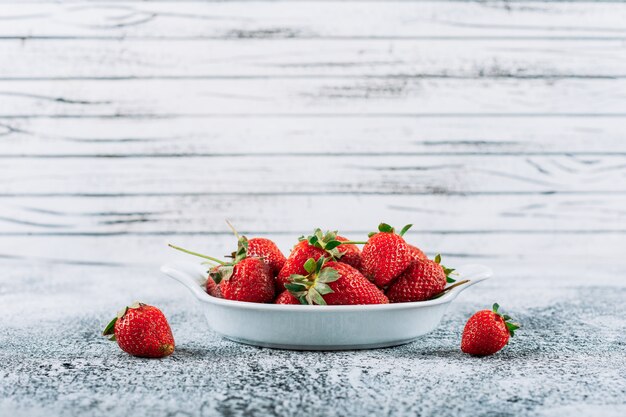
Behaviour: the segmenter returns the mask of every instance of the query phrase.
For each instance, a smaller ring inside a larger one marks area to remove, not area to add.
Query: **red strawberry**
[[[276,298],[275,303],[276,304],[301,304],[298,299],[289,292],[289,291],[285,290]]]
[[[336,231],[332,232],[328,231],[324,234],[318,227],[312,235],[305,238],[301,236],[299,244],[295,245],[285,264],[277,276],[277,288],[282,289],[288,282],[291,275],[303,275],[308,272],[304,269],[304,263],[310,258],[318,259],[323,256],[329,259],[346,263],[358,269],[361,265],[361,256],[359,248],[355,245],[351,243],[342,244],[342,242],[352,242],[343,236],[338,236]]]
[[[338,260],[339,261],[347,264],[359,270],[361,269],[361,250],[354,244],[341,244],[337,248],[342,255]],[[342,236],[337,235],[336,240],[343,242],[349,242],[350,240]]]
[[[209,279],[213,279],[219,286],[219,294],[225,299],[249,302],[268,303],[273,301],[275,294],[274,280],[270,271],[269,265],[259,258],[247,257],[247,240],[244,236],[239,243],[238,251],[235,253],[233,261],[228,263],[215,258],[187,250],[170,244],[169,246],[175,249],[197,256],[204,258],[219,264],[209,270]],[[211,284],[207,284],[207,290]]]
[[[271,274],[269,266],[265,262],[258,258],[246,258],[239,261],[233,266],[220,266],[217,272],[209,275],[219,284],[220,291],[224,299],[251,302],[264,303],[268,303],[273,301],[275,295],[274,280]]]
[[[242,246],[244,246],[248,257],[255,257],[262,258],[270,267],[273,276],[276,276],[283,266],[286,260],[285,257],[274,242],[265,238],[254,238],[248,239],[244,236],[240,236],[238,232],[230,222],[226,221],[228,225],[234,233],[238,241],[238,250],[240,250]],[[232,256],[234,259],[237,253],[233,253]]]
[[[292,275],[287,288],[302,304],[335,305],[378,304],[385,304],[389,302],[386,296],[372,283],[365,278],[359,271],[347,264],[335,261],[326,262],[326,258],[322,257],[317,260],[310,258],[305,264],[306,275]]]
[[[164,315],[158,308],[141,303],[135,303],[119,312],[117,317],[110,322],[104,330],[103,335],[113,335],[110,340],[116,341],[122,350],[134,356],[153,358],[161,358],[169,355],[174,352],[175,342],[169,325]]]
[[[491,310],[483,310],[476,313],[469,319],[465,326],[462,337],[461,350],[466,353],[477,356],[484,356],[494,354],[504,347],[508,342],[510,336],[514,336],[514,332],[521,327],[517,324],[508,321],[512,319],[507,315],[500,315],[498,312],[499,306],[496,302]]]
[[[304,267],[305,262],[310,258],[312,258],[316,260],[325,255],[325,251],[312,245],[306,240],[302,240],[293,248],[283,267],[280,271],[276,279],[276,286],[278,291],[283,290],[289,281],[290,276],[295,274],[298,275],[306,274]]]
[[[415,246],[410,244],[408,244],[410,254],[414,260],[427,260],[428,258],[424,253],[422,250]]]
[[[409,265],[413,259],[408,245],[402,237],[412,225],[405,226],[399,234],[395,234],[394,228],[382,222],[379,226],[379,233],[370,233],[370,238],[363,248],[361,256],[362,260],[362,270],[365,276],[374,282],[378,287],[382,288],[386,286],[394,279],[400,275]]]
[[[286,258],[274,242],[269,239],[263,238],[251,238],[248,242],[248,251],[247,253],[249,257],[258,257],[263,259],[270,267],[273,276],[277,275],[284,265]]]
[[[440,293],[444,290],[447,282],[455,282],[449,275],[455,270],[443,267],[440,264],[441,256],[437,255],[434,261],[428,260],[415,260],[409,266],[400,276],[393,281],[386,291],[386,295],[391,303],[422,301],[427,300]]]
[[[206,292],[210,295],[219,298],[223,298],[222,294],[221,293],[220,286],[212,279],[210,275],[209,275],[206,282]],[[218,267],[217,266],[213,268],[213,273],[217,272]]]

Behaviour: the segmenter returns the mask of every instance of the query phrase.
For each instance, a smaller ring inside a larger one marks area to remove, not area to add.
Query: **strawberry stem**
[[[445,288],[440,292],[432,297],[431,299],[439,298],[452,289],[459,286],[464,284],[470,282],[470,280],[463,280],[458,282],[457,282],[450,286]]]
[[[183,252],[189,254],[196,256],[213,261],[221,265],[226,265],[226,262],[220,260],[212,257],[194,252],[171,244],[168,244],[168,246],[175,249]]]
[[[234,227],[229,220],[225,220],[230,229],[232,230],[235,235],[238,241],[240,238],[240,236],[236,229]]]
[[[450,286],[444,289],[443,292],[445,292],[450,290],[453,288],[457,287],[466,283],[470,282],[470,280],[464,280],[457,282]]]

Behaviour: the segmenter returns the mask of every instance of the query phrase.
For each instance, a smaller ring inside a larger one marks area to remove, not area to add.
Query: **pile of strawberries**
[[[441,265],[439,254],[432,261],[418,248],[407,243],[403,237],[412,225],[407,225],[398,233],[389,224],[381,223],[377,232],[371,233],[367,242],[355,242],[328,230],[325,234],[318,228],[309,237],[301,237],[288,256],[284,256],[274,242],[265,238],[247,238],[234,231],[238,241],[237,251],[232,253],[230,261],[225,261],[170,245],[176,249],[204,258],[214,264],[209,271],[206,288],[209,295],[231,300],[260,303],[326,305],[379,304],[421,301],[440,296],[446,289],[446,284],[454,281],[450,275],[454,271]],[[363,251],[356,245],[364,244]]]
[[[248,238],[241,236],[233,229],[238,241],[237,248],[226,261],[171,245],[175,249],[206,259],[211,265],[206,283],[206,292],[213,297],[246,302],[285,304],[328,305],[380,304],[423,301],[438,297],[453,287],[468,281],[462,281],[446,287],[455,280],[450,277],[454,270],[442,266],[439,254],[432,261],[418,248],[407,243],[403,236],[412,225],[407,225],[398,233],[389,225],[381,222],[377,232],[370,233],[367,242],[354,242],[333,232],[324,233],[318,228],[309,237],[301,237],[288,256],[284,256],[274,242],[265,238]],[[158,358],[170,355],[174,350],[174,339],[166,318],[158,308],[141,303],[135,303],[119,312],[102,333],[117,341],[121,349],[135,356]],[[520,325],[510,322],[511,318],[498,312],[499,304],[494,304],[492,310],[483,310],[476,313],[466,323],[461,342],[461,351],[472,355],[483,356],[492,354],[503,348]],[[364,244],[362,251],[356,244]]]

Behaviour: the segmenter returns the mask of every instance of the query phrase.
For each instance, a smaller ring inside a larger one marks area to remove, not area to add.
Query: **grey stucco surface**
[[[0,330],[0,415],[5,416],[121,416],[138,415],[199,416],[419,415],[458,416],[531,416],[590,415],[619,416],[626,414],[626,363],[624,335],[625,289],[603,285],[531,290],[534,282],[528,281],[528,291],[520,291],[505,279],[464,294],[451,308],[439,328],[419,341],[395,348],[361,351],[331,352],[293,352],[247,346],[224,340],[207,330],[204,318],[183,289],[148,274],[108,268],[92,268],[82,284],[70,284],[81,267],[63,268],[67,277],[46,281],[40,274],[43,269],[14,269],[16,276],[29,276],[44,295],[20,308],[19,295],[23,284],[8,275],[2,279],[3,301],[0,310],[5,320]],[[122,288],[132,288],[127,293],[144,292],[146,300],[162,308],[168,317],[177,341],[176,353],[162,361],[129,357],[99,333],[120,303]],[[485,307],[485,300],[505,300],[509,311],[524,327],[504,350],[489,358],[472,358],[461,353],[459,346],[462,326],[472,312]]]

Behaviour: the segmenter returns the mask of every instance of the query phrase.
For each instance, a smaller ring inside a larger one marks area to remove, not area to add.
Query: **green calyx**
[[[247,257],[248,248],[249,244],[248,239],[244,236],[240,236],[242,237],[238,237],[238,240],[237,251],[232,253],[231,256],[233,260],[233,265],[239,262]]]
[[[332,259],[337,260],[343,256],[343,252],[340,252],[338,247],[345,242],[337,240],[338,231],[326,231],[324,234],[320,228],[316,228],[311,236],[305,237],[303,236],[299,238],[300,241],[305,240],[312,246],[325,250],[329,254]]]
[[[209,270],[208,274],[211,279],[217,284],[219,284],[223,281],[228,281],[233,274],[234,270],[234,264],[232,265],[222,265],[217,268]]]
[[[102,334],[104,336],[112,336],[108,338],[111,341],[116,341],[116,338],[114,332],[115,325],[118,319],[122,319],[129,309],[136,309],[146,304],[144,304],[137,301],[130,305],[124,308],[118,312],[116,317],[108,323],[104,330]]]
[[[233,265],[246,258],[247,256],[249,242],[246,236],[240,236],[239,234],[232,224],[226,219],[226,222],[233,232],[238,242],[237,251],[232,253],[229,257],[233,258]]]
[[[324,267],[327,258],[321,257],[317,261],[313,258],[309,258],[304,265],[307,275],[300,275],[294,274],[289,277],[290,283],[285,284],[286,289],[299,300],[301,304],[316,305],[326,305],[323,295],[329,294],[334,292],[328,284],[339,279],[339,273],[335,269],[328,267]]]
[[[513,319],[510,316],[505,314],[503,315],[498,312],[499,308],[500,307],[498,303],[494,303],[492,307],[492,309],[493,313],[499,316],[503,319],[509,333],[511,337],[513,337],[516,330],[517,330],[521,327],[519,323],[514,323],[509,321]]]
[[[114,334],[114,328],[116,323],[118,319],[118,317],[116,317],[112,320],[111,320],[105,328],[102,334],[103,336],[107,336],[111,335],[112,336],[108,338],[111,342],[116,340],[116,338]]]
[[[385,233],[395,233],[395,228],[385,223],[380,223],[378,227],[378,232],[372,232],[368,234],[368,238],[380,232]],[[401,230],[399,234],[399,236],[404,236],[404,234],[414,225],[410,224],[406,224]]]
[[[226,281],[230,279],[234,271],[234,266],[242,260],[247,258],[248,244],[248,239],[244,236],[236,235],[238,239],[237,251],[231,254],[232,261],[228,263],[223,264],[216,268],[209,269],[209,276],[216,284],[220,284],[223,280]]]
[[[434,259],[434,262],[438,264],[442,267],[444,272],[446,276],[446,282],[449,283],[453,283],[457,281],[449,275],[458,275],[453,268],[447,268],[446,266],[442,265],[441,264],[441,255],[437,254]]]

